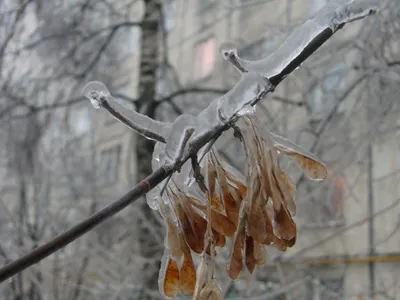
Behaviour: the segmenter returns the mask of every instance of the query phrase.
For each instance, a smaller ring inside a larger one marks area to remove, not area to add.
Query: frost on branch
[[[365,17],[376,12],[378,0],[341,0],[330,2],[289,36],[276,52],[259,61],[246,61],[239,57],[235,46],[231,43],[224,43],[220,49],[222,56],[236,67],[242,74],[238,83],[227,93],[211,102],[209,106],[196,116],[186,114],[178,117],[173,123],[158,122],[125,107],[117,102],[102,83],[92,82],[85,87],[84,94],[96,108],[102,107],[126,125],[147,138],[157,141],[153,154],[152,163],[153,170],[168,166],[178,171],[147,194],[147,202],[151,208],[159,211],[166,225],[167,233],[158,284],[160,291],[166,298],[174,298],[179,292],[197,299],[222,299],[221,291],[216,281],[214,270],[216,248],[227,245],[227,239],[231,239],[226,271],[230,279],[236,279],[244,267],[253,273],[255,266],[265,264],[266,245],[284,251],[295,244],[297,238],[296,225],[293,218],[296,212],[295,197],[295,186],[289,175],[280,165],[280,157],[286,156],[295,161],[311,180],[324,180],[327,175],[327,167],[313,155],[288,140],[267,131],[254,114],[256,103],[266,94],[274,89],[271,83],[276,75],[281,79],[292,71],[285,70],[290,66],[297,65],[312,53],[307,50],[312,43],[321,44],[345,24]],[[246,157],[247,172],[244,176],[220,157],[212,143],[224,131],[235,124],[236,131],[240,135]],[[192,255],[200,255],[200,263],[196,268]],[[324,33],[325,40],[317,40]],[[192,175],[198,184],[193,184]]]

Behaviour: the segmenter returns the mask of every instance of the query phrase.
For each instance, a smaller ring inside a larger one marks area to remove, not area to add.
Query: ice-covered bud
[[[230,41],[225,41],[227,42],[224,42],[220,45],[219,50],[220,55],[226,60],[229,60],[230,55],[237,55],[237,47],[234,43]]]
[[[99,81],[92,81],[87,84],[83,89],[82,94],[85,98],[89,99],[94,107],[94,108],[99,109],[101,106],[101,102],[105,100],[106,98],[110,96],[110,93],[106,86],[101,82]]]
[[[343,5],[338,7],[335,12],[334,17],[332,18],[330,26],[333,31],[335,31],[343,24],[352,22],[366,17],[377,13],[379,7],[378,6],[380,1],[376,0],[354,0]]]
[[[240,62],[238,57],[237,48],[237,46],[232,42],[229,41],[222,43],[219,48],[219,52],[222,57],[226,60],[230,62],[239,72],[244,73],[248,71],[246,70]]]

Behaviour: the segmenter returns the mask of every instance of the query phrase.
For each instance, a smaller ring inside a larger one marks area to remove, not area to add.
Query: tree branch
[[[136,185],[132,190],[119,199],[70,229],[61,234],[49,242],[35,249],[26,255],[4,266],[0,271],[0,283],[38,262],[75,240],[112,216],[119,212],[152,189],[177,170],[171,168],[161,167]],[[281,82],[293,71],[298,67],[338,30],[343,27],[343,23],[334,31],[328,27],[311,39],[307,46],[286,65],[280,72],[269,79],[270,83],[275,87]],[[229,122],[213,128],[194,143],[188,154],[182,160],[182,164],[195,155],[206,144],[217,137],[230,128]],[[250,105],[255,105],[257,101],[261,100],[260,95],[264,96],[271,91],[270,86],[259,92],[255,99],[248,103]]]
[[[49,242],[35,249],[26,255],[5,265],[0,271],[0,282],[3,282],[9,278],[47,257],[58,250],[64,247],[107,219],[119,212],[160,183],[168,176],[173,173],[173,169],[160,168],[145,179],[139,182],[137,185],[121,198],[91,216],[58,236]]]

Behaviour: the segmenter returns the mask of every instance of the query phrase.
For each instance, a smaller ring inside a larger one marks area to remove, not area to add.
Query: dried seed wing
[[[248,233],[255,241],[262,242],[265,240],[267,232],[266,231],[266,223],[264,217],[263,208],[266,202],[261,197],[261,187],[258,181],[254,180],[252,185],[254,186],[249,190],[250,196],[248,217],[247,218],[247,227]]]
[[[232,197],[229,191],[230,190],[226,191],[223,191],[223,197],[225,208],[225,212],[228,218],[233,224],[237,225],[238,221],[240,205],[240,203],[236,203]]]
[[[294,237],[288,241],[287,242],[287,246],[289,247],[293,247],[295,245],[297,238],[297,236]]]
[[[172,257],[176,260],[180,258],[182,254],[181,247],[182,249],[180,234],[180,226],[175,224],[174,218],[176,218],[171,206],[167,206],[163,201],[160,201],[159,207],[159,211],[167,225],[167,237],[166,242],[167,246],[170,251]]]
[[[254,241],[252,237],[248,236],[246,238],[245,258],[246,266],[250,273],[253,273],[256,263],[256,260],[254,254]]]
[[[158,282],[161,294],[168,298],[174,298],[179,291],[180,283],[180,275],[178,266],[176,262],[170,258],[169,252],[165,250],[162,260],[161,265]]]
[[[215,230],[222,234],[226,236],[232,237],[234,234],[236,230],[236,225],[232,222],[229,219],[229,218],[218,212],[214,210],[211,211],[211,216],[212,226]]]
[[[264,211],[263,209],[265,223],[266,231],[266,237],[264,241],[262,241],[262,244],[266,245],[270,245],[274,240],[274,233],[270,215],[268,211],[269,210],[267,206],[264,206]]]
[[[290,240],[284,240],[277,237],[275,237],[274,243],[270,246],[272,246],[282,251],[287,251],[285,250],[289,247],[293,247],[294,246],[296,241],[296,237],[295,237]]]
[[[211,204],[212,208],[216,210],[221,212],[224,211],[224,207],[221,199],[215,192],[210,196],[211,200]]]
[[[210,157],[207,167],[207,179],[208,189],[211,201],[211,204],[213,208],[219,211],[223,211],[224,209],[223,204],[221,200],[218,196],[216,192],[216,188],[217,174],[215,166],[212,163]]]
[[[270,197],[272,201],[273,207],[275,211],[279,211],[280,210],[282,205],[286,206],[286,203],[283,197],[283,194],[281,190],[275,174],[275,172],[271,171],[270,178],[270,183],[271,195]]]
[[[195,233],[198,237],[200,239],[204,239],[204,237],[207,227],[207,220],[206,220],[198,213],[191,207],[190,206],[190,211],[188,214],[193,229]]]
[[[213,209],[212,209],[211,213],[212,227],[219,233],[226,236],[232,237],[233,235],[236,230],[236,226],[234,223],[230,221],[228,217],[217,211]],[[196,209],[197,208],[205,214],[207,213],[207,209],[206,205],[197,205],[195,204]]]
[[[199,300],[200,298],[201,291],[206,284],[207,283],[208,269],[208,264],[207,259],[204,253],[203,253],[201,257],[201,260],[199,265],[197,269],[196,276],[197,279],[193,298],[195,300]]]
[[[262,244],[254,241],[254,255],[255,261],[257,265],[264,265],[265,263],[265,246]]]
[[[203,203],[198,199],[194,197],[190,196],[189,197],[188,195],[187,200],[192,206],[197,208],[198,209],[202,211],[205,211],[207,207],[206,204]]]
[[[278,211],[275,210],[274,218],[275,222],[275,231],[277,236],[281,239],[289,241],[290,240],[296,236],[296,225],[286,208],[283,206],[280,207],[282,208]]]
[[[243,252],[245,236],[245,232],[243,230],[243,232],[236,234],[232,244],[231,252],[228,263],[227,268],[227,272],[229,277],[234,280],[237,279],[240,273],[243,268]]]
[[[289,153],[285,153],[285,154],[294,159],[307,176],[311,179],[316,180],[324,180],[327,176],[328,172],[326,166],[318,161],[302,155],[295,152],[287,152]]]
[[[271,133],[271,136],[274,141],[275,147],[281,152],[290,157],[294,159],[300,167],[310,179],[319,180],[324,180],[327,176],[327,169],[325,165],[317,158],[312,154],[303,148],[295,144],[289,140],[285,138]]]
[[[220,287],[215,279],[213,279],[201,290],[200,295],[200,300],[223,300],[222,293],[222,291]]]
[[[277,180],[282,193],[282,195],[287,205],[287,207],[291,215],[294,216],[296,213],[296,206],[294,202],[295,192],[295,186],[288,174],[286,174],[279,166]]]
[[[240,207],[240,204],[245,197],[246,197],[247,191],[247,187],[245,186],[241,188],[235,186],[230,183],[228,183],[228,190],[230,194],[233,201]]]
[[[182,254],[182,250],[181,239],[178,232],[178,228],[176,224],[172,224],[168,222],[167,231],[167,240],[168,248],[169,248],[171,252],[171,256],[176,260],[180,258]]]
[[[245,238],[246,234],[245,230],[246,216],[246,203],[242,202],[240,213],[241,216],[239,222],[237,230],[233,238],[231,247],[230,251],[229,260],[227,266],[227,271],[228,275],[232,280],[236,279],[243,268],[243,254],[245,243]]]
[[[226,239],[224,235],[218,232],[214,229],[212,229],[214,237],[215,237],[215,245],[219,247],[221,247],[225,246],[226,242]]]
[[[201,238],[198,237],[198,233],[195,233],[194,229],[188,215],[186,214],[180,205],[177,205],[178,214],[180,222],[183,232],[185,240],[190,249],[191,249],[197,253],[201,253],[203,251],[204,247],[204,238],[205,228],[203,231],[203,237]]]
[[[185,212],[188,218],[192,228],[193,232],[197,238],[197,242],[199,246],[198,250],[199,248],[203,249],[204,247],[204,236],[207,229],[207,220],[202,217],[188,202],[189,201],[183,201],[182,204],[183,209]],[[196,251],[193,249],[191,249],[198,253],[201,253]]]
[[[182,266],[180,272],[180,289],[183,294],[187,296],[192,296],[194,293],[196,282],[196,272],[190,251],[188,248],[184,251],[184,257]]]
[[[288,248],[287,243],[285,240],[282,240],[277,237],[275,237],[274,242],[269,246],[271,246],[278,249],[279,250],[284,251]]]
[[[240,193],[242,199],[244,199],[245,198],[247,193],[247,189],[246,185],[242,184],[237,184],[238,189]]]
[[[222,169],[227,179],[228,179],[234,182],[240,183],[245,182],[245,179],[243,175],[237,169],[232,166],[220,155],[219,155],[217,151],[213,151],[213,160],[217,166]]]

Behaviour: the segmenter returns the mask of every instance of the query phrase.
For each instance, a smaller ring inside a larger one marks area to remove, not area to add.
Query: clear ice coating
[[[92,81],[85,85],[83,89],[82,93],[85,98],[89,99],[94,107],[94,108],[99,109],[101,106],[100,97],[106,97],[106,98],[110,96],[110,93],[106,86],[101,82],[99,81]]]
[[[96,108],[102,107],[108,110],[113,116],[144,137],[157,141],[153,155],[152,164],[153,171],[163,166],[166,161],[175,161],[181,157],[187,149],[186,144],[201,141],[200,145],[204,145],[212,137],[211,133],[220,128],[227,122],[235,121],[239,117],[253,112],[253,105],[270,86],[267,79],[281,73],[307,46],[315,37],[326,29],[330,29],[334,32],[340,28],[343,24],[354,21],[375,13],[380,2],[376,0],[340,0],[329,2],[310,19],[292,33],[275,52],[263,59],[256,61],[243,60],[238,56],[235,44],[231,42],[225,42],[220,46],[219,51],[223,58],[230,61],[242,74],[241,79],[229,92],[213,101],[202,111],[197,116],[185,115],[178,117],[174,123],[156,121],[120,104],[113,98],[105,85],[97,80],[89,83],[83,88],[83,94],[92,104]],[[169,187],[176,187],[180,189],[191,189],[189,182],[193,182],[190,163],[186,162],[182,167],[182,171],[173,175],[169,183]],[[284,138],[271,134],[271,139],[275,142],[313,159],[319,163],[315,156]],[[146,195],[149,206],[153,209],[159,209],[159,203],[162,199],[161,189],[164,185],[165,181]],[[204,154],[210,149],[205,146],[198,154]]]
[[[295,144],[289,140],[281,136],[272,133],[265,130],[269,134],[272,139],[274,145],[277,149],[279,151],[295,160],[297,164],[310,179],[318,181],[320,180],[324,180],[328,174],[328,170],[325,164],[321,162],[318,158],[311,153],[300,146]]]
[[[270,135],[275,146],[279,144],[284,146],[294,151],[309,157],[317,161],[322,164],[322,162],[313,154],[302,147],[294,143],[288,139],[268,131],[269,136]]]
[[[233,118],[242,116],[252,111],[251,105],[255,99],[259,97],[261,91],[266,91],[269,87],[269,82],[260,75],[256,73],[243,73],[240,79],[236,85],[227,93],[221,97],[219,109],[219,113],[221,117],[227,121],[229,121]]]
[[[160,201],[161,197],[161,187],[165,185],[165,181],[164,181],[158,185],[147,193],[146,196],[146,200],[149,207],[154,210],[158,210],[158,201]],[[163,143],[157,142],[155,145],[153,152],[152,159],[152,170],[155,171],[158,169],[162,166],[161,161],[163,154],[165,150],[165,144]]]
[[[96,108],[104,107],[110,114],[130,128],[146,138],[157,141],[165,142],[165,136],[171,129],[171,123],[157,121],[145,115],[139,113],[121,104],[114,99],[105,85],[98,81],[92,81],[85,86],[83,90],[83,95],[91,101],[92,105]]]
[[[219,52],[221,56],[225,59],[228,59],[230,54],[232,53],[233,54],[237,53],[237,46],[233,43],[235,42],[230,41],[226,41],[222,43],[221,44],[219,47]]]
[[[380,1],[376,0],[338,0],[329,2],[319,11],[313,19],[321,25],[329,27],[333,32],[337,31],[339,27],[343,24],[348,23],[364,18],[377,12],[379,7]]]
[[[186,144],[197,126],[196,118],[194,116],[187,114],[182,114],[176,118],[172,125],[172,129],[169,135],[168,135],[165,152],[166,156],[165,158],[171,162],[176,162],[181,159],[183,155],[186,148]]]
[[[181,172],[173,174],[171,179],[168,184],[168,186],[175,186],[182,190],[186,190],[187,182],[191,176],[190,177],[191,165],[188,160],[181,168]],[[159,210],[159,203],[162,199],[161,191],[168,179],[166,179],[146,194],[146,200],[149,207],[154,210]],[[155,171],[164,165],[165,158],[166,152],[166,144],[158,142],[154,148],[152,159],[152,170]]]
[[[222,44],[219,50],[224,59],[228,60],[240,71],[246,70],[252,72],[256,72],[262,74],[265,78],[270,78],[279,74],[300,54],[313,39],[329,27],[334,32],[339,29],[341,25],[360,19],[377,12],[380,0],[339,0],[329,2],[310,19],[301,26],[294,30],[290,35],[276,51],[268,56],[262,59],[254,61],[250,61],[242,59],[237,55],[237,48],[233,43],[229,42]]]

